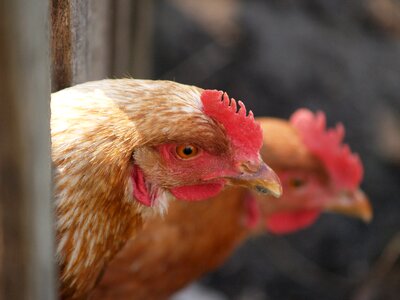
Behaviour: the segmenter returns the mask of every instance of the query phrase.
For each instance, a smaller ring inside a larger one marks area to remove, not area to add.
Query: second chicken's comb
[[[258,157],[258,153],[262,145],[263,141],[262,130],[260,126],[254,119],[253,113],[251,111],[247,114],[245,106],[241,101],[236,102],[234,99],[230,99],[227,94],[221,91],[213,90],[204,90],[200,97],[203,104],[203,110],[205,114],[222,124],[233,145],[239,149],[239,155]]]
[[[359,185],[363,175],[363,167],[358,155],[351,152],[349,146],[342,143],[345,131],[342,124],[338,124],[336,128],[326,129],[326,118],[324,112],[318,112],[314,115],[309,109],[299,109],[290,117],[290,122],[298,131],[303,141],[310,151],[323,162],[328,172],[338,187],[354,189]]]

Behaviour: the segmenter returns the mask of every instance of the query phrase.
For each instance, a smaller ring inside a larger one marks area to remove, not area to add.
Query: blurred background
[[[285,237],[261,236],[252,239],[238,249],[230,260],[218,270],[204,277],[197,285],[176,299],[190,299],[195,291],[206,299],[352,299],[356,300],[379,299],[399,299],[400,291],[400,34],[400,2],[395,0],[217,0],[170,0],[153,2],[151,27],[152,37],[148,42],[149,64],[143,75],[155,79],[166,79],[198,86],[225,90],[236,99],[244,99],[257,116],[271,116],[287,118],[299,107],[325,111],[330,125],[341,122],[346,126],[346,140],[361,157],[365,167],[365,176],[362,186],[371,199],[375,214],[373,221],[368,225],[342,216],[325,214],[310,228]]]
[[[220,269],[203,277],[199,282],[175,297],[175,299],[197,299],[340,300],[345,299],[360,300],[399,299],[400,287],[400,0],[179,0],[59,1],[52,0],[53,90],[91,79],[128,76],[139,78],[166,79],[207,88],[224,90],[236,99],[243,99],[256,116],[270,116],[288,118],[299,106],[326,112],[329,126],[342,122],[346,129],[346,141],[354,151],[359,153],[364,164],[365,172],[362,188],[368,195],[373,205],[375,216],[370,224],[337,215],[324,214],[314,226],[291,235],[282,237],[267,235],[252,238],[242,245]],[[62,13],[66,11],[59,3],[74,3],[70,7],[72,30],[66,33]]]

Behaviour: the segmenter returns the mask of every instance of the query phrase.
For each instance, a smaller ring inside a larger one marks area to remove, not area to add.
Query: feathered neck
[[[52,101],[52,155],[55,168],[55,189],[57,224],[57,237],[58,243],[57,254],[61,267],[62,294],[65,298],[79,298],[89,289],[93,286],[104,265],[119,249],[133,233],[141,222],[137,203],[133,201],[129,181],[129,173],[131,153],[137,138],[132,130],[125,126],[129,121],[120,114],[114,116],[116,108],[109,106],[97,107],[92,111],[86,106],[72,105],[75,99],[61,99],[55,96]],[[106,118],[102,122],[98,122],[96,118]]]

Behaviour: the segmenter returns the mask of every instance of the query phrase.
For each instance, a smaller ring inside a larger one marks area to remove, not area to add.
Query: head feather
[[[313,113],[307,109],[299,109],[290,117],[290,122],[298,131],[302,140],[309,149],[317,158],[321,160],[334,183],[338,188],[355,189],[359,185],[363,175],[363,167],[358,155],[351,152],[349,146],[342,143],[345,132],[345,130],[342,124],[337,124],[336,128],[326,129],[326,118],[324,112]]]
[[[259,124],[255,122],[253,113],[251,111],[247,114],[245,106],[241,101],[236,102],[233,98],[231,100],[227,94],[221,91],[213,90],[204,90],[200,97],[203,104],[203,109],[204,113],[218,122],[224,127],[227,135],[236,149],[239,149],[237,154],[241,157],[251,157],[256,158],[262,145],[263,139],[262,130]],[[239,110],[237,107],[238,104]]]

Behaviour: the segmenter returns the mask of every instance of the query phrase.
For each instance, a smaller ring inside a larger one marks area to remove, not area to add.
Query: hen
[[[227,183],[247,186],[259,191],[279,196],[281,192],[279,181],[273,171],[262,162],[259,153],[262,143],[262,130],[255,121],[251,112],[247,115],[244,105],[239,101],[239,110],[237,111],[236,102],[221,91],[206,90],[173,82],[126,79],[88,82],[52,94],[51,109],[52,158],[55,168],[55,184],[57,243],[57,257],[60,265],[61,293],[63,298],[73,299],[84,298],[93,286],[105,265],[125,243],[130,238],[134,236],[145,219],[151,216],[153,211],[161,213],[165,211],[171,194],[179,199],[190,201],[200,200],[217,195]]]
[[[168,214],[164,219],[155,218],[145,224],[144,228],[137,236],[135,240],[128,243],[108,266],[104,276],[94,293],[92,299],[165,299],[188,283],[220,265],[245,238],[266,228],[270,232],[281,234],[301,229],[313,223],[322,211],[335,211],[359,217],[368,222],[372,216],[372,211],[368,200],[359,188],[362,174],[362,165],[358,157],[350,152],[348,146],[341,144],[344,132],[343,128],[340,124],[336,129],[325,130],[325,116],[321,113],[314,114],[307,110],[301,109],[292,116],[289,122],[277,119],[265,118],[259,120],[264,131],[268,133],[264,138],[263,157],[277,172],[282,178],[283,194],[280,199],[271,201],[251,194],[243,188],[231,188],[209,201],[205,201],[191,205],[181,202],[172,203]]]

